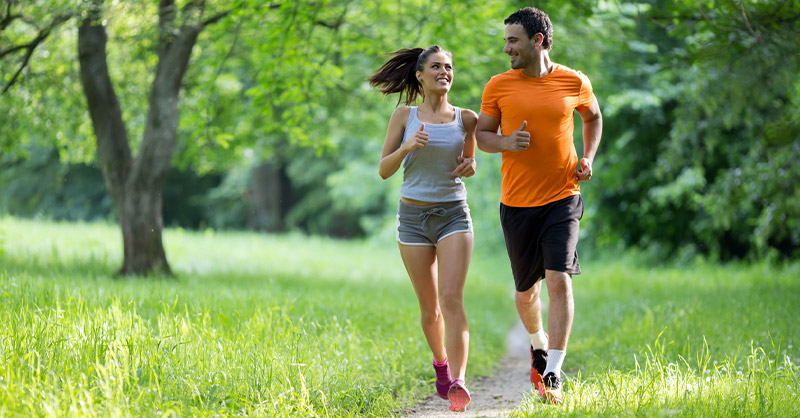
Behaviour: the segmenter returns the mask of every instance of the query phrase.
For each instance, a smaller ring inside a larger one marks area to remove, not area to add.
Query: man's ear
[[[536,33],[533,38],[534,44],[536,47],[540,47],[542,46],[544,41],[544,37],[543,34],[539,33]]]

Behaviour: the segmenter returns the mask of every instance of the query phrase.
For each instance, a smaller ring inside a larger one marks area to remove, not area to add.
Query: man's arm
[[[579,113],[583,122],[583,131],[584,150],[583,157],[579,162],[579,170],[577,174],[579,181],[585,181],[590,179],[592,175],[592,164],[596,154],[601,139],[602,129],[602,115],[596,97],[589,109]]]
[[[528,122],[524,121],[521,127],[508,136],[499,135],[497,132],[499,125],[499,119],[480,112],[478,119],[476,136],[478,147],[482,151],[490,153],[496,153],[506,151],[517,151],[527,149],[530,143],[530,133],[525,130]]]

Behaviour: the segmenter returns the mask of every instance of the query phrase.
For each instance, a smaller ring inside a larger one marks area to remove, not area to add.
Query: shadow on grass
[[[55,256],[35,257],[36,256],[22,257],[10,257],[7,255],[0,255],[0,265],[3,270],[10,274],[23,274],[39,276],[64,275],[75,276],[101,276],[112,277],[120,266],[115,264],[104,258],[69,259],[65,261]]]

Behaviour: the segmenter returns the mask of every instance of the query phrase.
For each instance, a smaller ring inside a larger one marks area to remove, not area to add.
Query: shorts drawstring
[[[446,209],[439,207],[422,212],[418,216],[422,221],[422,226],[423,230],[427,230],[426,224],[429,217],[433,215],[438,216],[442,216],[446,215]]]

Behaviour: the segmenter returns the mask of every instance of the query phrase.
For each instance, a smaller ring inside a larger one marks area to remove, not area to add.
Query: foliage
[[[27,151],[29,158],[13,158],[9,155],[0,156],[0,209],[3,213],[71,220],[86,220],[109,219],[113,206],[105,190],[100,173],[96,168],[81,164],[60,164],[58,154],[51,148]]]
[[[106,191],[99,168],[93,165],[78,163],[61,163],[55,150],[51,148],[43,149],[33,147],[25,152],[29,158],[20,158],[11,153],[0,158],[0,212],[7,214],[57,220],[88,221],[103,220],[112,221],[116,219],[113,205]],[[219,175],[198,176],[195,172],[177,169],[171,171],[167,179],[163,193],[164,207],[164,221],[166,225],[193,228],[202,228],[211,225],[210,214],[224,212],[224,207],[214,207],[210,212],[207,197],[208,190],[220,183]]]
[[[582,248],[641,247],[658,258],[689,259],[696,253],[716,259],[795,257],[800,244],[800,190],[792,181],[800,176],[795,160],[800,156],[800,85],[793,70],[800,65],[800,10],[796,3],[771,0],[758,2],[716,1],[709,2],[648,0],[636,2],[543,1],[537,5],[549,13],[556,29],[552,59],[589,75],[604,114],[604,132],[592,181],[581,185],[587,206],[582,232]],[[191,201],[206,209],[201,222],[181,224],[188,227],[204,224],[219,228],[247,228],[253,211],[251,169],[266,161],[277,163],[290,190],[284,228],[345,237],[384,234],[393,222],[398,186],[396,177],[383,183],[374,173],[388,119],[397,101],[369,88],[365,81],[390,51],[404,47],[440,45],[454,54],[455,74],[451,103],[478,111],[482,87],[491,76],[509,68],[502,50],[503,18],[527,2],[365,2],[354,0],[280,2],[209,2],[210,10],[231,10],[231,15],[201,32],[182,93],[182,115],[174,160],[177,168],[224,179]],[[74,30],[62,24],[35,51],[28,67],[0,104],[0,148],[13,160],[30,157],[36,147],[54,147],[62,161],[94,164],[91,130],[78,85]],[[109,61],[134,144],[141,138],[155,35],[152,26],[152,2],[113,2],[106,4],[110,34]],[[502,238],[497,229],[498,155],[478,155],[478,174],[467,182],[472,215],[483,246],[502,247]],[[65,13],[80,13],[82,2],[31,2],[28,13],[46,23]],[[30,40],[37,28],[18,22],[0,31],[0,45]],[[13,74],[15,60],[0,60],[5,81]],[[10,179],[23,167],[4,166]],[[576,147],[582,149],[580,129],[576,129]],[[33,208],[23,201],[9,205]]]
[[[717,1],[706,4],[687,1],[640,4],[635,16],[639,38],[647,40],[633,60],[622,55],[622,62],[644,62],[644,77],[625,81],[621,92],[611,97],[611,117],[620,122],[607,127],[603,152],[610,167],[598,177],[608,186],[601,194],[598,211],[607,222],[600,221],[597,234],[619,236],[625,243],[649,247],[655,254],[673,256],[698,252],[722,259],[773,256],[794,257],[800,242],[800,191],[790,179],[800,177],[800,170],[794,162],[800,154],[800,114],[797,109],[800,86],[794,74],[800,55],[800,9],[794,4],[776,1],[758,2]]]

